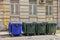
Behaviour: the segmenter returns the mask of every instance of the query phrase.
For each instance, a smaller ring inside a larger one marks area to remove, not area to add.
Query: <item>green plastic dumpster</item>
[[[46,34],[46,23],[37,23],[36,29],[36,33],[38,34],[42,34],[40,33],[45,34]]]
[[[32,23],[27,23],[26,26],[26,31],[27,35],[31,34],[35,34],[35,25]]]
[[[47,34],[55,34],[56,32],[56,25],[58,24],[54,23],[48,23],[47,26]]]
[[[35,35],[37,31],[37,22],[33,22],[32,25],[34,28],[35,26]]]
[[[26,23],[23,22],[22,25],[23,34],[26,34]]]

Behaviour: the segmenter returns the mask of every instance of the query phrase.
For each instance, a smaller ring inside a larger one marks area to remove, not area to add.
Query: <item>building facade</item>
[[[12,22],[53,22],[57,23],[58,17],[58,0],[0,0],[0,2],[3,2],[5,4],[6,8],[7,22],[7,23]],[[2,27],[4,27],[3,22],[3,16],[4,12],[3,14],[3,9],[0,9],[0,22],[1,24],[0,25],[1,29],[5,29]]]

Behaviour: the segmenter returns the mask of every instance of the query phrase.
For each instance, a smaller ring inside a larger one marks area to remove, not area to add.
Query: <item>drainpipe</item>
[[[8,25],[6,19],[6,8],[4,4],[3,3],[3,7],[4,13],[3,11],[4,15],[4,19],[3,22],[6,29],[8,29]]]
[[[4,9],[3,10],[4,16],[3,14],[4,18],[3,23],[6,29],[8,29],[8,25],[6,19],[6,6],[1,2],[0,1],[1,6],[0,4],[0,8]]]

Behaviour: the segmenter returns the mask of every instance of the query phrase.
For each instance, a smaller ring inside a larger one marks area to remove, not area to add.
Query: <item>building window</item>
[[[11,4],[11,13],[14,14],[19,15],[20,14],[19,11],[19,7],[18,3],[19,5],[19,0],[13,0],[9,1],[13,4]]]
[[[0,0],[0,2],[3,2],[5,0]]]
[[[19,0],[10,0],[11,3],[19,3]]]
[[[36,8],[37,4],[36,6],[37,2],[36,0],[29,0],[29,5],[30,3],[29,8],[29,14],[32,15],[36,15],[36,11],[37,9]]]
[[[43,0],[39,0],[39,3],[43,3],[45,1]]]
[[[46,8],[46,15],[52,15],[52,14],[53,8],[52,10],[53,1],[47,1]]]

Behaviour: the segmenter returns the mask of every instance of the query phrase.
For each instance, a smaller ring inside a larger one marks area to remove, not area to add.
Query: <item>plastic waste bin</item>
[[[55,34],[56,32],[56,25],[58,24],[54,23],[48,23],[47,26],[47,34]]]
[[[37,23],[36,29],[36,33],[39,34],[46,34],[46,23],[39,23],[41,22]]]
[[[32,23],[26,23],[26,31],[27,35],[31,34],[35,34],[35,25]]]
[[[23,34],[26,34],[26,26],[27,24],[23,22],[22,25]]]
[[[22,23],[14,22],[10,22],[8,28],[9,33],[12,35],[18,35],[22,34]]]

